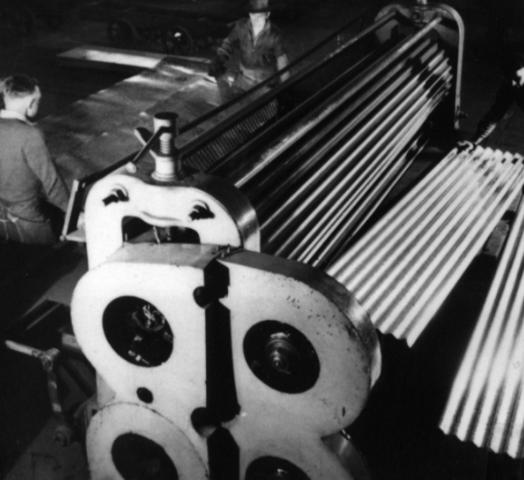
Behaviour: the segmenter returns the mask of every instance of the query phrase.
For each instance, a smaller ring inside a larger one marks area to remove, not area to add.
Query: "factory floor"
[[[349,430],[371,473],[371,478],[378,480],[408,479],[505,480],[524,480],[524,463],[458,441],[443,434],[437,427],[452,381],[470,336],[494,271],[501,241],[506,232],[503,221],[484,250],[473,263],[430,326],[412,349],[391,337],[381,336],[383,372],[362,415]],[[72,480],[88,478],[82,444],[78,441],[62,448],[52,441],[56,431],[56,420],[50,416],[43,373],[32,361],[11,355],[3,367],[8,373],[2,376],[0,399],[1,422],[6,421],[5,410],[9,411],[8,428],[0,428],[0,477],[5,479]],[[43,96],[42,115],[60,113],[72,102],[111,85],[127,76],[130,72],[82,69],[57,65],[55,59],[57,53],[82,44],[107,44],[105,23],[77,14],[59,30],[50,30],[40,24],[34,36],[5,42],[0,48],[3,60],[0,64],[0,76],[17,71],[33,75],[41,80]],[[470,138],[479,119],[493,100],[501,75],[496,65],[500,52],[492,44],[490,10],[471,1],[459,0],[450,3],[465,17],[467,36],[464,70],[463,109],[465,113],[457,138]],[[389,2],[357,0],[328,0],[316,3],[307,2],[302,13],[293,21],[288,20],[281,25],[292,56],[296,55],[345,21],[363,14],[369,19],[372,11]],[[498,148],[524,153],[524,112],[515,109],[489,142]],[[409,187],[410,183],[434,164],[435,156],[429,155],[416,161],[393,195]],[[516,42],[524,41],[524,32],[509,24],[507,34]],[[197,53],[208,56],[208,50]],[[146,44],[134,48],[147,48]]]

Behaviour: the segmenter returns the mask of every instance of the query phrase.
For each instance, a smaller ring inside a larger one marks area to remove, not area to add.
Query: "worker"
[[[479,144],[483,142],[488,136],[492,134],[501,120],[509,115],[513,105],[517,105],[524,110],[524,53],[519,53],[513,52],[505,62],[504,69],[504,80],[497,93],[496,98],[494,103],[479,123],[474,139],[474,143]]]
[[[227,70],[226,64],[237,54],[239,58],[238,70],[229,84],[230,90],[229,94],[230,98],[250,89],[259,83],[274,75],[276,71],[284,69],[288,64],[288,58],[283,48],[279,30],[270,20],[270,12],[268,0],[249,0],[248,10],[249,16],[236,22],[230,33],[223,41],[209,69],[209,75],[218,78],[223,76]],[[284,72],[277,80],[285,81],[288,77],[289,72]]]
[[[38,111],[41,94],[37,81],[25,75],[13,75],[3,80],[0,91],[3,99],[4,108],[0,112],[0,243],[13,242],[27,244],[52,244],[57,240],[51,225],[50,216],[46,211],[46,201],[63,211],[67,209],[68,191],[51,158],[44,141],[42,133],[32,122]]]

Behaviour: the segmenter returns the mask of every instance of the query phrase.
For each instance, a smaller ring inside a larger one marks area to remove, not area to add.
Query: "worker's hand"
[[[224,61],[219,57],[215,57],[212,61],[210,65],[208,70],[208,74],[209,76],[217,78],[223,75],[226,71],[226,67]]]

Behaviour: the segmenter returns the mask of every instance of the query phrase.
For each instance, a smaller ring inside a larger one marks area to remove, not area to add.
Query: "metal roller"
[[[502,212],[510,191],[520,181],[513,178],[520,165],[507,168],[502,153],[483,152],[489,159],[479,160],[480,153],[452,153],[441,165],[452,163],[457,172],[470,172],[455,177],[440,166],[427,178],[436,178],[427,188],[436,193],[433,201],[424,190],[419,197],[409,197],[419,208],[413,212],[406,203],[407,218],[420,219],[420,227],[413,226],[412,252],[419,252],[423,260],[413,261],[413,276],[406,275],[406,259],[394,255],[396,251],[405,252],[396,244],[385,243],[389,236],[373,238],[371,255],[380,258],[379,252],[385,252],[387,268],[366,260],[367,251],[360,252],[352,264],[352,253],[360,244],[347,252],[352,240],[424,145],[423,127],[450,95],[456,75],[460,75],[460,67],[454,68],[450,50],[439,39],[438,27],[445,16],[442,9],[427,10],[415,20],[392,12],[386,13],[362,33],[350,38],[325,58],[302,68],[285,83],[268,92],[262,87],[253,92],[249,103],[236,105],[237,110],[221,124],[177,149],[177,158],[188,166],[202,166],[212,174],[226,178],[245,194],[256,211],[260,227],[262,251],[326,269],[355,293],[380,329],[393,332],[412,343],[426,324],[421,320],[415,322],[403,304],[414,295],[425,300],[412,311],[414,315],[421,314],[427,323],[474,254],[462,255],[457,261],[451,252],[455,247],[460,253],[472,243],[452,236],[436,236],[432,244],[426,244],[439,224],[442,232],[452,232],[450,225],[470,225],[464,218],[475,206],[467,201],[466,191],[487,197],[494,218]],[[318,86],[295,105],[268,123],[256,116],[287,92],[309,83]],[[489,232],[490,220],[470,214],[472,230],[477,240]],[[440,274],[427,276],[440,282],[433,287],[440,293],[437,301],[432,295],[434,290],[418,279],[427,265]],[[243,129],[253,137],[235,147],[228,144]],[[202,164],[198,158],[204,152],[215,152],[215,160]],[[389,219],[403,238],[411,238],[390,215]],[[457,189],[448,197],[442,186],[453,183]],[[330,68],[336,73],[323,83],[323,71]],[[433,260],[426,259],[424,251],[439,251]],[[492,193],[489,187],[496,184],[506,195]],[[434,224],[430,225],[428,208],[434,208]],[[451,258],[448,271],[443,265],[447,255]],[[455,157],[467,157],[460,166]],[[399,218],[404,218],[401,210],[395,210]],[[455,203],[448,201],[454,194],[457,199]],[[345,278],[350,271],[351,280]]]
[[[204,117],[181,128],[175,142],[174,154],[177,164],[202,170],[230,181],[244,194],[256,210],[264,252],[304,262],[324,269],[347,247],[424,145],[427,138],[422,129],[433,115],[446,113],[450,128],[455,113],[450,106],[454,80],[460,69],[453,66],[454,51],[461,46],[442,41],[438,28],[446,13],[438,8],[423,21],[403,11],[382,12],[374,23],[358,34],[350,36],[351,24],[342,28],[317,47],[306,53],[292,65],[293,75],[284,83],[270,90],[264,84]],[[202,133],[201,125],[213,117],[216,126]],[[294,98],[293,106],[286,105],[285,96]]]
[[[395,67],[389,78],[368,77],[364,89],[364,94],[355,98],[352,94],[335,95],[336,113],[323,123],[307,130],[308,137],[301,146],[297,140],[262,166],[245,163],[233,182],[244,191],[255,207],[260,223],[264,251],[324,267],[338,245],[346,244],[349,236],[354,235],[365,218],[378,206],[381,195],[409,165],[414,156],[405,154],[420,143],[419,137],[422,126],[449,91],[452,77],[451,68],[443,52],[426,40],[408,57]],[[412,63],[419,53],[420,66],[414,67]]]
[[[262,176],[257,174],[263,169],[288,147],[290,137],[286,136],[268,148],[268,153],[263,155],[250,169],[244,168],[242,172],[236,174],[238,187],[245,187],[247,182],[252,182],[249,186],[250,197],[259,205],[259,209],[263,208],[261,197],[265,197],[268,189],[272,189],[273,195],[282,185],[278,183],[281,175],[289,170],[288,181],[304,176],[309,163],[313,163],[315,157],[306,154],[317,146],[317,155],[324,153],[331,135],[337,134],[341,137],[351,131],[364,114],[362,111],[358,117],[350,119],[350,125],[344,125],[344,130],[338,131],[342,122],[346,122],[348,113],[353,113],[367,104],[369,110],[378,106],[382,100],[389,96],[405,82],[409,80],[410,72],[401,63],[393,67],[378,79],[360,95],[355,98],[353,92],[342,92],[325,105],[322,105],[302,120],[300,127],[292,136],[293,141],[299,136],[304,137],[304,141],[289,155]],[[333,111],[352,100],[343,112],[332,118]],[[427,42],[422,46],[417,48],[409,59],[422,51],[422,47],[427,47]],[[321,130],[323,136],[319,138],[317,132],[320,128],[321,122],[328,122]],[[435,45],[430,52],[435,53]],[[252,181],[257,175],[257,182]],[[425,62],[425,57],[420,58]]]
[[[443,62],[450,65],[449,56],[435,38],[435,28],[442,20],[438,16],[423,25],[410,25],[411,34],[404,34],[377,42],[382,30],[390,32],[395,25],[410,21],[393,14],[386,14],[365,30],[332,49],[309,52],[293,66],[294,74],[287,82],[269,91],[264,91],[264,86],[222,109],[231,110],[232,114],[215,128],[184,144],[184,137],[199,125],[188,126],[177,143],[178,155],[186,165],[203,169],[211,173],[228,178],[244,191],[256,206],[259,217],[263,218],[265,210],[273,210],[272,205],[263,205],[264,192],[257,186],[257,181],[268,186],[270,178],[278,178],[277,184],[273,183],[271,190],[282,183],[281,169],[292,169],[299,162],[301,174],[309,176],[316,162],[325,162],[326,149],[333,148],[336,142],[345,142],[348,149],[355,147],[374,130],[376,135],[380,135],[379,124],[385,130],[388,126],[388,112],[404,100],[411,90],[432,80],[432,76],[453,75],[451,66],[444,75],[441,70]],[[279,108],[272,121],[256,117],[265,108],[276,103],[280,105],[285,95],[294,97],[293,108]],[[426,114],[426,119],[438,106],[451,88],[452,78],[445,78],[446,91],[434,93],[437,100]],[[348,33],[341,28],[336,37],[337,41]],[[408,143],[417,132],[413,132],[404,141]],[[333,162],[343,162],[341,156],[333,158]],[[234,148],[230,141],[237,141]],[[283,193],[287,195],[289,184]],[[323,46],[331,45],[328,40]],[[252,179],[253,185],[246,185]]]
[[[518,458],[524,458],[524,405],[522,401],[522,392],[524,388],[524,325],[522,321],[524,315],[524,205],[522,198],[495,275],[477,324],[457,375],[439,427],[446,433],[456,435],[460,440],[472,442],[477,445]]]
[[[415,90],[390,112],[388,116],[382,118],[381,126],[377,128],[353,149],[351,143],[339,147],[335,156],[344,160],[312,189],[308,191],[307,187],[318,176],[316,171],[311,175],[308,182],[301,184],[288,201],[277,207],[268,219],[261,218],[263,236],[269,251],[295,259],[308,261],[313,255],[306,253],[300,255],[301,245],[297,245],[291,252],[288,247],[294,240],[303,237],[303,232],[311,232],[306,239],[302,239],[303,248],[308,246],[313,232],[318,242],[324,237],[333,235],[333,228],[322,229],[323,225],[332,221],[334,213],[342,216],[349,209],[354,208],[373,187],[373,181],[387,170],[396,159],[396,155],[391,155],[392,150],[402,150],[420,128],[439,99],[424,98],[423,92]],[[287,239],[277,248],[271,247],[282,238]],[[322,252],[318,252],[315,264],[321,263]],[[327,159],[323,164],[328,169],[331,159]],[[296,232],[293,236],[289,237],[289,230]],[[349,222],[339,222],[341,228]],[[438,88],[440,95],[444,89]],[[303,193],[302,198],[296,193]]]
[[[396,13],[382,15],[373,25],[300,69],[275,89],[260,88],[215,112],[216,126],[195,137],[199,122],[171,133],[177,137],[162,154],[175,164],[170,178],[153,173],[154,183],[140,169],[121,171],[99,182],[90,192],[85,215],[91,269],[76,287],[72,308],[75,333],[85,353],[100,375],[97,400],[101,407],[88,432],[88,456],[94,478],[125,477],[136,465],[120,460],[131,452],[149,451],[146,460],[162,465],[169,478],[267,478],[283,475],[295,478],[351,480],[355,476],[323,439],[336,437],[358,417],[380,372],[381,359],[375,329],[398,331],[412,342],[458,278],[524,180],[523,159],[492,151],[452,152],[375,228],[351,248],[354,237],[427,142],[423,128],[431,118],[456,119],[451,94],[457,76],[452,49],[439,39],[440,12],[422,23]],[[193,242],[151,242],[149,230],[130,243],[123,234],[124,219],[138,219],[157,232],[172,229],[173,235],[192,234]],[[298,102],[289,107],[282,99],[297,90]],[[187,455],[180,461],[172,447],[177,443]],[[136,415],[138,430],[127,427]],[[103,241],[105,232],[111,232],[112,242]],[[206,171],[193,176],[191,167]]]
[[[352,291],[370,315],[375,326],[382,331],[407,340],[410,345],[414,343],[486,240],[498,221],[510,205],[524,184],[524,161],[521,156],[478,147],[472,152],[454,150],[418,185],[347,252],[330,265],[326,271]]]

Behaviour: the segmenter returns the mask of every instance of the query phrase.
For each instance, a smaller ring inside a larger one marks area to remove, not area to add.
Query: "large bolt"
[[[159,136],[159,155],[155,155],[155,170],[153,174],[153,178],[160,181],[171,181],[176,179],[180,173],[180,169],[176,164],[174,141],[177,131],[176,121],[178,116],[174,113],[170,112],[162,112],[155,115],[153,120],[155,133],[162,129],[166,130]]]

